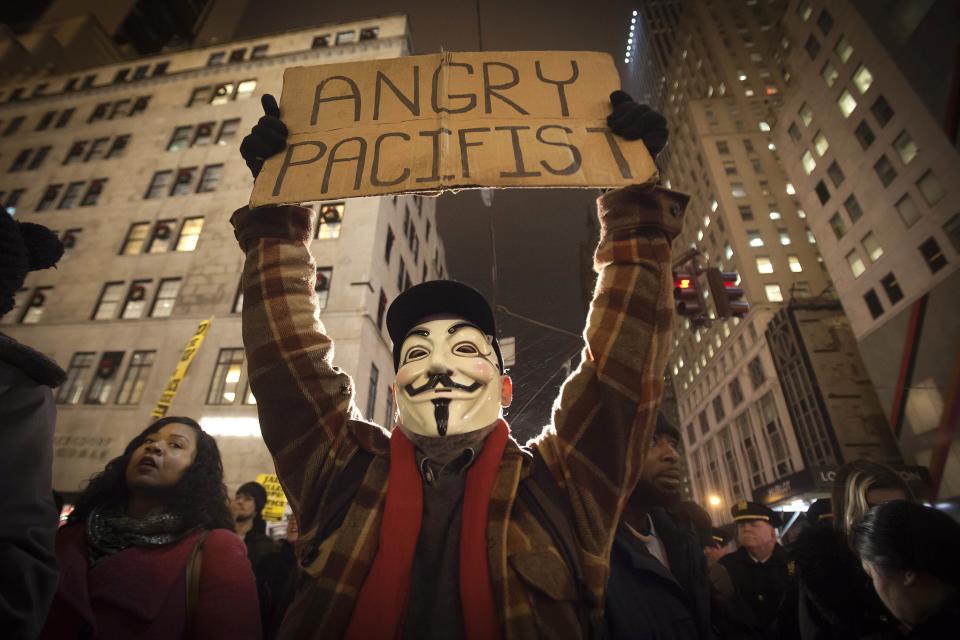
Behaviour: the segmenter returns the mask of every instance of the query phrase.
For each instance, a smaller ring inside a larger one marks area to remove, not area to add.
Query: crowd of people
[[[351,379],[332,365],[332,342],[317,321],[309,210],[292,206],[238,211],[231,220],[245,254],[244,338],[264,436],[293,509],[284,540],[274,541],[264,530],[265,487],[249,481],[228,497],[217,442],[192,418],[170,416],[150,423],[86,485],[59,531],[48,454],[55,420],[50,389],[63,382],[63,371],[43,355],[0,334],[0,465],[7,486],[13,469],[17,486],[0,493],[0,627],[5,638],[470,638],[811,639],[815,638],[952,638],[960,622],[960,524],[918,500],[895,471],[877,462],[855,461],[839,469],[832,497],[816,502],[804,517],[803,531],[784,546],[781,513],[746,500],[731,507],[732,529],[716,528],[704,508],[681,500],[681,434],[657,409],[671,332],[670,243],[680,229],[686,197],[650,184],[611,191],[598,201],[602,233],[595,260],[598,284],[587,326],[584,362],[562,387],[549,427],[523,448],[511,439],[502,411],[512,399],[490,307],[477,291],[453,281],[423,283],[399,295],[388,311],[387,324],[394,346],[398,423],[392,432],[364,421],[354,407]],[[0,312],[8,312],[28,270],[52,267],[63,250],[53,233],[0,212]],[[667,141],[663,117],[617,91],[608,125],[615,135],[642,140],[654,156]],[[240,149],[255,176],[267,158],[284,150],[287,132],[273,97],[264,96],[265,114]]]

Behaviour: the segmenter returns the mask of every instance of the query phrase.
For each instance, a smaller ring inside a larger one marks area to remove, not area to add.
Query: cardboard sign
[[[447,53],[286,69],[280,105],[281,117],[288,129],[287,149],[266,161],[251,195],[251,206],[324,200],[392,193],[483,187],[613,187],[645,182],[654,176],[657,169],[642,142],[620,139],[607,129],[606,118],[611,111],[610,93],[619,88],[619,79],[610,55],[587,52],[519,52]]]
[[[189,367],[201,345],[212,323],[213,317],[203,321],[198,325],[197,329],[187,344],[176,366],[175,370],[164,389],[158,402],[151,413],[151,417],[160,419],[165,416],[169,410],[180,384],[187,374]]]
[[[264,486],[267,492],[267,501],[261,515],[265,521],[277,522],[282,521],[287,504],[287,500],[278,478],[275,474],[258,474],[255,481]]]

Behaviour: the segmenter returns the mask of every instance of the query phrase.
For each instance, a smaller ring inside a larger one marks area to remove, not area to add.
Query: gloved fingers
[[[631,125],[631,123],[640,120],[653,110],[646,105],[639,105],[633,102],[620,104],[608,117],[607,121],[612,130],[623,129]]]
[[[254,129],[260,128],[267,129],[274,131],[285,137],[288,135],[288,130],[285,124],[280,119],[273,116],[265,115],[260,118]]]
[[[252,174],[255,179],[259,174],[262,169],[263,163],[264,161],[261,159],[246,159],[245,162]]]
[[[636,138],[641,137],[649,132],[666,129],[666,122],[664,117],[660,114],[649,109],[645,112],[641,113],[638,112],[635,116],[625,120],[620,125],[620,129]]]
[[[241,144],[240,148],[241,154],[245,159],[256,158],[268,158],[278,153],[284,149],[286,145],[285,138],[271,132],[267,135],[262,135],[252,134],[246,137]]]
[[[634,102],[631,96],[625,92],[621,90],[616,90],[610,94],[610,100],[613,106],[615,107],[623,103],[630,102]]]
[[[268,116],[279,118],[280,112],[278,104],[275,97],[271,94],[265,94],[261,96],[261,104],[264,110],[264,113]]]
[[[652,157],[656,157],[662,150],[665,146],[668,140],[668,131],[664,129],[662,130],[657,130],[644,135],[642,139],[644,143]]]

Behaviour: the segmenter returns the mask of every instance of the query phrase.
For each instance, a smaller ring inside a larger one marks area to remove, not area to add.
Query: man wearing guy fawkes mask
[[[353,380],[333,365],[333,345],[319,321],[313,291],[315,264],[310,254],[311,210],[297,205],[239,209],[231,220],[245,257],[243,335],[263,435],[302,531],[296,553],[309,578],[288,611],[279,638],[574,638],[594,636],[600,629],[610,550],[623,507],[637,481],[656,418],[673,312],[670,242],[681,229],[687,197],[649,183],[610,191],[597,201],[602,233],[593,264],[599,276],[585,333],[583,364],[565,381],[548,427],[524,448],[511,439],[501,411],[512,401],[512,384],[503,369],[493,314],[484,298],[471,287],[451,281],[424,282],[398,295],[386,315],[396,371],[394,390],[400,420],[392,433],[363,420],[354,403]],[[615,135],[643,141],[654,157],[667,141],[664,117],[616,91],[608,124]],[[241,153],[255,177],[266,159],[284,149],[287,131],[273,96],[262,97],[265,114],[241,144]]]

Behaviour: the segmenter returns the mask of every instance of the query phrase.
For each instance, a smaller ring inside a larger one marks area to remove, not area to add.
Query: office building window
[[[406,266],[401,256],[399,263],[399,268],[397,282],[397,287],[400,292],[405,291],[404,284],[406,279]]]
[[[197,167],[188,167],[178,169],[170,193],[171,196],[187,195],[191,192],[194,179],[197,171]]]
[[[94,362],[95,352],[76,352],[72,357],[66,373],[65,382],[57,389],[56,402],[60,404],[78,404],[86,388],[85,379]]]
[[[882,315],[884,311],[882,304],[874,289],[871,288],[863,297],[872,318],[875,319]]]
[[[52,184],[45,187],[35,211],[44,211],[50,209],[58,197],[63,186],[62,184]]]
[[[182,278],[166,278],[160,280],[158,287],[156,296],[151,309],[150,316],[154,318],[168,317],[171,316],[182,281]]]
[[[235,99],[238,100],[243,100],[249,98],[256,88],[256,80],[249,79],[251,80],[245,80],[238,83]]]
[[[904,165],[908,165],[916,156],[918,151],[917,147],[908,132],[904,129],[898,136],[894,142],[894,146]]]
[[[800,131],[795,122],[791,122],[787,130],[789,136],[794,142],[799,143],[802,138]]]
[[[830,198],[830,192],[824,181],[820,180],[815,186],[815,191],[821,204],[825,204]]]
[[[960,253],[960,213],[959,213],[952,216],[947,222],[942,225],[942,230],[953,246],[956,252]]]
[[[897,178],[897,172],[885,154],[880,156],[880,157],[874,165],[874,169],[883,186],[886,187]]]
[[[394,397],[392,388],[388,385],[386,396],[386,402],[385,419],[383,425],[387,430],[391,430],[394,426]]]
[[[729,389],[732,406],[735,408],[743,401],[744,397],[739,377],[735,377],[729,384]]]
[[[872,74],[866,66],[862,64],[858,66],[858,67],[853,76],[853,84],[861,94],[865,94],[869,89],[873,82],[873,78]]]
[[[822,68],[820,74],[828,88],[832,88],[839,77],[839,73],[831,61],[828,59]]]
[[[834,51],[842,63],[846,63],[853,54],[853,48],[847,40],[844,35],[841,34],[838,39],[834,48]]]
[[[812,123],[813,115],[812,110],[804,101],[798,110],[798,114],[803,122],[804,126],[808,126]]]
[[[742,452],[750,473],[752,489],[764,485],[767,481],[766,474],[762,464],[754,434],[750,424],[749,412],[744,411],[735,420]]]
[[[75,112],[75,108],[70,108],[61,112],[59,117],[56,122],[54,126],[56,128],[62,128],[66,126],[69,122]]]
[[[870,147],[876,138],[872,130],[866,121],[867,120],[862,120],[855,130],[855,135],[861,146],[864,150]]]
[[[106,159],[110,159],[122,156],[129,142],[131,136],[128,134],[123,134],[115,137],[108,151],[105,156]]]
[[[120,255],[135,255],[141,252],[146,241],[151,226],[149,222],[140,222],[131,224],[120,251]]]
[[[742,220],[747,221],[752,221],[754,218],[752,210],[750,206],[739,206],[738,209],[741,216]]]
[[[725,412],[722,399],[722,397],[719,393],[712,401],[713,408],[715,415],[716,420],[718,424],[725,418]]]
[[[212,142],[216,123],[213,121],[199,123],[195,128],[192,141],[190,146],[204,146],[208,145]]]
[[[759,231],[757,230],[748,229],[747,232],[748,243],[750,247],[763,247],[764,243],[763,239]]]
[[[44,313],[47,303],[52,295],[53,287],[36,287],[26,304],[19,321],[22,324],[35,324],[40,321]]]
[[[819,52],[820,48],[820,43],[818,39],[811,34],[806,41],[804,47],[807,53],[811,60],[814,60]]]
[[[122,300],[124,289],[124,282],[108,282],[103,287],[92,316],[92,320],[109,320],[114,318]]]
[[[377,316],[377,325],[378,329],[382,329],[386,310],[388,301],[384,291],[381,287],[380,294],[378,303]]]
[[[385,262],[389,265],[391,256],[392,248],[395,241],[395,237],[394,233],[388,225],[385,247]]]
[[[767,300],[773,302],[782,302],[783,298],[781,288],[778,284],[766,284],[764,287]]]
[[[138,404],[142,397],[144,388],[147,383],[155,358],[156,351],[134,351],[129,362],[118,393],[115,403],[121,405],[131,405]]]
[[[323,311],[327,304],[329,296],[333,267],[317,267],[316,272],[316,278],[315,291],[317,296],[319,309]]]
[[[709,423],[707,414],[705,409],[699,413],[698,419],[699,418],[701,434],[706,435],[709,431]]]
[[[911,227],[921,216],[919,209],[909,194],[904,194],[898,201],[895,206],[906,228]]]
[[[816,163],[814,158],[810,151],[804,151],[801,158],[802,166],[804,170],[807,175],[811,175],[816,168]]]
[[[207,66],[215,66],[223,64],[225,60],[226,53],[222,51],[220,52],[215,52],[210,55],[207,62]]]
[[[179,252],[187,252],[195,250],[200,236],[204,221],[204,217],[191,217],[184,220],[176,245],[175,250]]]
[[[154,226],[152,235],[147,249],[147,253],[155,254],[158,253],[164,253],[168,251],[172,243],[173,232],[176,222],[174,219],[159,220]]]
[[[845,179],[845,175],[836,161],[834,161],[827,167],[827,173],[835,187],[840,187]]]
[[[894,305],[898,302],[903,299],[904,295],[894,274],[891,272],[881,279],[881,283],[889,300],[891,305]]]
[[[269,45],[264,44],[262,45],[258,45],[252,48],[250,58],[251,60],[260,59],[266,57]]]
[[[822,157],[826,152],[829,148],[829,143],[823,133],[818,130],[814,137],[814,147],[818,155],[818,156]]]
[[[371,364],[368,393],[365,416],[367,420],[374,421],[375,419],[376,398],[378,389],[379,372],[376,366]]]
[[[92,379],[85,400],[85,404],[96,404],[100,405],[107,404],[115,386],[118,372],[125,352],[121,351],[103,352]]]
[[[341,202],[322,205],[320,209],[316,237],[319,239],[334,239],[339,237],[341,228],[344,210],[344,203]]]
[[[192,126],[180,126],[175,128],[167,147],[167,151],[176,151],[187,147],[189,143]]]
[[[729,155],[730,151],[728,145],[726,141],[720,140],[722,141],[716,141],[717,152],[721,155]]]
[[[932,274],[936,273],[946,265],[947,261],[940,247],[935,238],[929,237],[924,243],[920,245],[919,250]]]
[[[855,279],[860,277],[866,270],[863,260],[855,249],[852,249],[846,256],[846,260]]]
[[[856,223],[863,215],[863,211],[854,195],[851,194],[844,202],[844,207],[852,223]]]
[[[120,314],[121,319],[138,319],[143,317],[145,308],[147,303],[148,289],[153,282],[150,280],[134,280],[129,289]]]
[[[211,192],[215,190],[223,170],[223,164],[216,164],[214,165],[207,165],[203,170],[197,190],[198,193]]]
[[[945,195],[943,188],[940,182],[933,173],[932,170],[927,170],[916,183],[917,188],[921,192],[928,205],[932,206],[939,202]]]
[[[337,33],[335,42],[337,46],[338,45],[352,43],[356,40],[356,35],[355,31],[349,30],[351,31],[343,31]]]
[[[863,237],[861,242],[871,262],[876,262],[883,254],[883,250],[876,238],[875,234],[871,231],[869,232]]]
[[[787,255],[789,268],[791,272],[798,273],[803,271],[802,266],[797,255],[793,254]]]
[[[731,161],[724,161],[723,166],[724,166],[725,174],[729,176],[738,175],[738,174],[735,162]]]
[[[80,206],[92,206],[96,205],[107,181],[107,178],[99,178],[91,181],[89,186],[80,203]]]
[[[216,144],[220,145],[224,145],[235,138],[239,128],[240,122],[240,118],[236,118],[223,121],[216,139]]]
[[[330,46],[330,34],[324,34],[326,35],[315,36],[312,41],[311,48],[312,49],[326,48]]]
[[[79,200],[85,183],[80,181],[69,183],[64,192],[64,194],[58,206],[58,209],[70,209],[74,207]]]
[[[776,408],[772,391],[763,397],[760,402],[760,411],[762,420],[764,424],[764,433],[777,477],[783,477],[794,471],[787,446],[783,428]]]
[[[845,118],[849,117],[857,107],[857,103],[848,90],[844,89],[837,101],[838,107]]]
[[[212,405],[229,405],[235,402],[240,381],[244,357],[242,348],[226,348],[220,349],[205,404]]]
[[[377,38],[379,33],[379,27],[375,27],[361,28],[360,35],[360,41],[371,40]]]
[[[165,195],[171,183],[173,176],[173,171],[169,170],[155,172],[152,178],[144,197],[146,199],[158,198]]]
[[[791,239],[789,234],[787,230],[782,228],[777,229],[779,241],[782,246],[787,246],[791,244]]]
[[[893,117],[895,113],[891,106],[882,95],[876,99],[871,107],[871,111],[876,119],[882,129]]]
[[[825,9],[823,9],[818,16],[816,23],[819,28],[824,35],[828,35],[832,28],[834,21],[830,13]]]
[[[745,189],[743,184],[739,182],[731,182],[731,194],[735,197],[739,198],[748,196]]]
[[[756,265],[758,273],[763,274],[770,274],[774,272],[773,264],[769,256],[758,256],[756,259]]]

